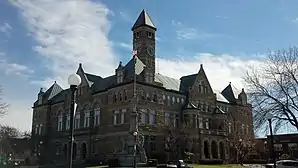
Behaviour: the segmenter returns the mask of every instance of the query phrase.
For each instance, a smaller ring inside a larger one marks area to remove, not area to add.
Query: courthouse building
[[[172,155],[181,149],[193,153],[192,159],[196,161],[203,160],[229,160],[231,143],[229,138],[235,134],[253,138],[254,136],[252,122],[252,107],[247,102],[247,97],[244,89],[237,89],[228,82],[226,88],[214,88],[210,85],[202,64],[198,70],[193,70],[198,73],[182,76],[179,80],[155,72],[156,61],[155,54],[157,29],[148,14],[143,10],[131,29],[133,36],[133,49],[138,51],[137,58],[146,66],[141,74],[137,75],[136,93],[138,98],[137,107],[139,118],[140,134],[144,135],[144,148],[148,158],[161,158],[167,151],[171,150]],[[132,152],[128,142],[132,135],[132,130],[133,84],[135,64],[132,58],[127,64],[120,62],[118,67],[115,67],[115,73],[107,77],[102,77],[98,74],[91,74],[84,71],[82,63],[77,70],[77,74],[83,79],[78,89],[76,96],[77,107],[74,118],[74,162],[81,162],[93,156],[103,160],[110,157],[131,154]],[[70,119],[69,115],[70,105],[70,90],[61,88],[55,81],[52,86],[44,92],[41,88],[33,108],[32,130],[34,143],[33,150],[42,163],[60,163],[65,162],[67,155]],[[169,150],[168,140],[169,136],[174,140]],[[223,73],[218,67],[218,74]]]

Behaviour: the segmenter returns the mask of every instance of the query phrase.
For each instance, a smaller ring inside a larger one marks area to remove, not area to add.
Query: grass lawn
[[[231,164],[221,165],[201,165],[193,164],[195,165],[191,165],[195,168],[244,168],[244,166],[239,165],[235,164]]]

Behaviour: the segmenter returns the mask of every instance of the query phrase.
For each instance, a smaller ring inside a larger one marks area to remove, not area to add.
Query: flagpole
[[[134,76],[133,83],[133,99],[134,97],[133,105],[133,109],[135,113],[136,111],[136,102],[137,104],[136,99],[136,74],[135,70],[136,60],[136,56],[135,55],[133,56],[134,62],[134,74],[133,78]]]
[[[136,161],[137,145],[138,128],[138,118],[137,107],[137,103],[136,86],[136,76],[137,78],[136,71],[136,61],[137,63],[136,53],[133,57],[134,61],[134,71],[133,88],[133,111],[135,119],[135,126],[133,136],[134,134],[134,148],[133,163],[133,167],[136,168]]]

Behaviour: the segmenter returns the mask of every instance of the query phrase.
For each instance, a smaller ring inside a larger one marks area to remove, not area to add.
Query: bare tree
[[[248,157],[249,152],[251,152],[254,146],[254,141],[248,138],[245,137],[247,136],[238,136],[236,135],[230,138],[230,144],[232,148],[236,151],[237,158],[237,162],[240,162],[238,163],[243,164],[243,160]]]
[[[31,135],[31,131],[25,131],[21,133],[22,138],[29,139],[31,139],[32,133]]]
[[[256,130],[261,130],[266,122],[266,114],[271,112],[274,116],[273,121],[275,125],[274,131],[276,132],[279,129],[285,124],[290,124],[298,130],[298,122],[296,117],[298,112],[298,47],[292,47],[286,50],[280,50],[273,52],[269,52],[267,60],[265,60],[263,64],[257,67],[253,67],[249,70],[244,78],[245,81],[249,90],[249,94],[250,100],[254,109],[254,125]]]
[[[9,126],[4,125],[0,125],[0,141],[4,139],[11,138],[18,138],[22,136],[22,133],[16,128]]]
[[[8,105],[4,102],[2,98],[3,94],[1,86],[0,87],[0,117],[2,117],[6,114]]]

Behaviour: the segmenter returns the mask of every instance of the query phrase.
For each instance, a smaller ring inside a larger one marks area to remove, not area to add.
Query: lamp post
[[[134,133],[133,131],[134,141],[135,141],[134,144],[134,150],[133,163],[133,167],[136,168],[136,160],[137,146],[137,139],[138,133],[136,130]]]
[[[274,117],[273,114],[269,113],[267,113],[265,117],[268,121],[269,123],[270,135],[271,151],[271,155],[274,166],[274,168],[276,168],[276,162],[275,155],[274,142],[273,138],[272,123],[272,118]]]
[[[75,74],[71,74],[68,78],[68,83],[70,86],[71,96],[70,113],[70,121],[69,136],[69,140],[68,157],[68,168],[72,168],[72,164],[73,146],[73,132],[74,128],[73,127],[74,117],[75,99],[75,93],[77,89],[77,86],[81,84],[81,79],[79,75]]]

